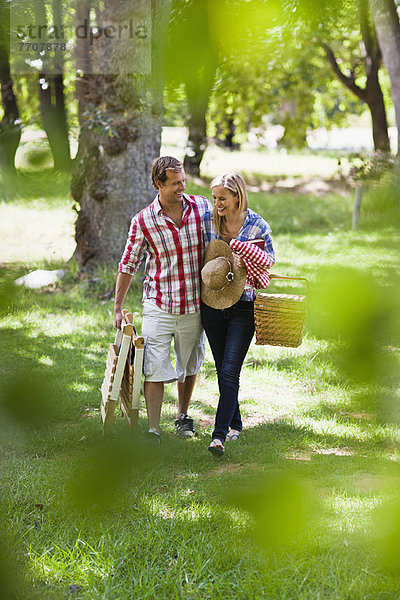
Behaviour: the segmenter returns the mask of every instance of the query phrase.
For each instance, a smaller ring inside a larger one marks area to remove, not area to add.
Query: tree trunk
[[[187,124],[189,133],[184,166],[188,174],[200,176],[200,164],[207,146],[207,138],[206,115],[212,88],[215,78],[218,61],[218,48],[215,42],[215,33],[210,10],[211,3],[200,0],[191,0],[175,4],[181,5],[176,18],[172,25],[169,40],[169,49],[171,53],[168,60],[170,67],[172,80],[183,82],[185,87],[188,109]]]
[[[207,138],[206,115],[208,106],[209,94],[203,94],[198,90],[190,90],[186,85],[188,103],[190,114],[188,121],[188,126],[189,132],[184,163],[185,172],[194,176],[200,176],[200,165],[207,146]]]
[[[63,171],[69,170],[71,166],[70,149],[68,135],[68,129],[64,93],[63,75],[59,74],[55,75],[48,75],[40,72],[39,77],[39,95],[42,124],[47,136],[53,157],[54,165],[54,169]]]
[[[0,170],[12,176],[15,172],[15,156],[21,137],[21,130],[19,118],[19,114],[15,96],[13,90],[13,85],[11,77],[3,77],[3,74],[0,78],[2,103],[4,114],[3,118],[0,124]]]
[[[236,150],[240,149],[240,144],[236,142],[234,142],[235,132],[236,134],[236,128],[233,117],[229,117],[227,120],[228,124],[228,131],[225,137],[225,147],[230,150]]]
[[[366,101],[370,111],[371,116],[374,147],[375,151],[380,150],[384,152],[390,152],[390,144],[388,132],[388,126],[383,95],[378,78],[378,70],[372,76],[368,77],[366,90],[367,89]]]
[[[397,127],[398,141],[398,152],[400,155],[400,25],[395,3],[393,0],[369,0],[372,14],[383,57],[383,61],[389,74],[391,85],[392,98],[394,103]]]
[[[383,96],[378,77],[379,64],[375,63],[375,60],[369,60],[370,67],[367,71],[367,80],[365,88],[359,87],[351,76],[347,76],[341,71],[337,61],[331,49],[325,43],[324,46],[328,59],[335,74],[340,81],[361,100],[367,104],[370,111],[371,116],[374,145],[374,150],[382,150],[386,152],[390,150],[386,112]]]
[[[218,123],[216,127],[216,138],[215,143],[219,146],[224,148],[228,150],[240,150],[240,144],[234,141],[235,134],[236,132],[236,128],[233,117],[227,117],[226,122]]]
[[[67,115],[64,94],[63,72],[64,70],[62,52],[57,52],[54,58],[58,63],[49,67],[49,71],[56,74],[50,74],[45,70],[38,75],[40,108],[42,124],[47,136],[48,141],[53,155],[54,167],[57,170],[69,170],[71,166],[70,150],[68,132]],[[53,0],[53,23],[60,31],[62,24],[62,13],[60,0]],[[36,4],[37,15],[37,23],[44,26],[47,22],[45,8],[45,4],[40,2]]]
[[[189,133],[184,163],[184,167],[187,173],[196,176],[200,176],[200,165],[205,151],[207,147],[207,132],[206,115],[216,70],[216,64],[215,57],[212,58],[199,72],[199,77],[195,79],[193,77],[185,82],[185,87],[189,110],[188,125]]]
[[[0,36],[0,81],[2,105],[4,113],[3,117],[0,123],[0,170],[9,175],[15,174],[15,156],[19,143],[21,135],[21,129],[19,117],[19,113],[16,98],[13,89],[13,83],[11,77],[10,70],[9,55],[7,45],[7,39],[8,23],[8,8],[2,4],[0,12],[1,25]]]
[[[126,46],[123,55],[114,56],[111,43],[106,47],[100,43],[92,49],[92,65],[103,64],[104,59],[109,61],[108,74],[97,75],[88,73],[81,73],[83,94],[80,100],[80,119],[82,124],[77,157],[75,162],[72,183],[72,194],[79,206],[75,235],[77,245],[74,257],[84,269],[89,270],[99,265],[115,266],[122,254],[132,216],[153,200],[155,193],[150,180],[151,165],[154,158],[159,156],[163,110],[163,66],[162,62],[169,17],[170,0],[152,0],[152,27],[151,74],[123,74],[123,69],[128,65],[133,73],[138,66],[132,63],[132,49]],[[108,0],[100,16],[103,23],[129,23],[130,18],[135,18],[136,5]]]

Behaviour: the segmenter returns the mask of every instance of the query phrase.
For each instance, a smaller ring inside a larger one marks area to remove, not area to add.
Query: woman
[[[206,249],[205,265],[202,271],[202,290],[201,319],[215,360],[220,395],[211,444],[208,449],[215,455],[223,455],[225,440],[237,440],[242,428],[242,423],[238,401],[240,371],[254,332],[254,309],[255,287],[266,287],[268,283],[267,269],[275,263],[275,256],[269,226],[263,218],[249,208],[246,187],[243,179],[239,173],[229,172],[214,179],[211,184],[214,209],[205,213],[203,224],[203,238]]]

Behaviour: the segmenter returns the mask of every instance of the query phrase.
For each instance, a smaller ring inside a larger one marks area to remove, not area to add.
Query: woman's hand
[[[238,254],[234,253],[232,253],[233,259],[233,261],[237,268],[238,267],[245,267],[245,265],[242,259]]]

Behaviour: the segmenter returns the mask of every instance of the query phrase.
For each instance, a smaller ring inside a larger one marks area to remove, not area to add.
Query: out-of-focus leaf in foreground
[[[398,576],[400,573],[400,501],[395,502],[388,502],[376,509],[374,516],[374,525],[373,529],[375,548],[380,566],[392,574]]]
[[[306,533],[311,522],[318,517],[318,505],[306,483],[288,476],[273,475],[257,486],[239,492],[231,497],[231,502],[235,505],[249,513],[254,518],[254,526],[251,531],[255,541],[265,549],[273,551],[282,549],[288,546]]]
[[[77,458],[70,480],[67,485],[67,496],[71,505],[79,510],[93,509],[98,510],[105,510],[117,506],[121,499],[121,494],[130,482],[134,473],[138,469],[144,472],[155,464],[159,464],[162,459],[158,449],[148,445],[139,439],[132,437],[124,437],[117,439],[105,439],[91,447],[84,453]]]
[[[17,368],[8,378],[3,396],[0,403],[0,411],[6,419],[15,425],[25,428],[40,427],[46,424],[52,416],[55,399],[51,397],[51,391],[48,385],[44,374],[40,373],[31,373],[28,368],[22,370]]]

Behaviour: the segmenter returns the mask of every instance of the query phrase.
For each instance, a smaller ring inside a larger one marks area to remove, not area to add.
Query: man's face
[[[157,181],[160,197],[161,202],[174,203],[181,203],[183,199],[183,193],[185,189],[185,174],[184,170],[174,171],[168,168],[167,173],[167,178],[164,183]]]

